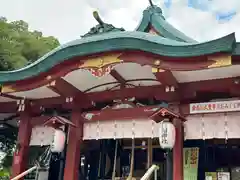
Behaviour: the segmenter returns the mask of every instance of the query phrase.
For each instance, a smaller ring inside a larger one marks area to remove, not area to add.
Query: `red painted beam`
[[[154,98],[165,101],[170,102],[178,102],[184,100],[194,100],[197,91],[214,92],[227,92],[231,93],[231,89],[235,87],[235,92],[237,92],[238,88],[240,92],[240,86],[237,86],[235,81],[240,77],[235,78],[228,78],[222,79],[201,81],[197,82],[183,83],[179,83],[179,88],[174,92],[166,92],[164,86],[150,86],[131,88],[125,88],[118,90],[107,91],[99,92],[87,93],[88,99],[94,102],[104,102],[114,100],[114,99],[129,98],[135,97],[137,99],[141,99]],[[32,100],[33,107],[34,106],[53,107],[62,106],[66,103],[66,99],[62,97],[57,97],[53,98],[49,98],[37,100]],[[16,102],[0,102],[1,109],[0,107],[0,112],[16,112],[17,105]],[[91,104],[79,100],[79,106],[87,107]],[[81,97],[81,94],[76,96]]]
[[[137,119],[135,118],[141,119],[148,118],[161,107],[157,106],[146,106],[144,107],[131,108],[117,109],[109,109],[97,111],[85,112],[81,115],[87,120],[85,121],[98,121],[115,120],[122,120]],[[90,119],[86,118],[88,117],[92,117]]]
[[[42,125],[48,121],[52,116],[35,116],[37,117],[32,117],[31,119],[31,123],[32,127],[40,125]]]
[[[69,108],[71,108],[77,104],[81,105],[81,104],[85,105],[90,106],[92,105],[91,101],[88,97],[87,94],[81,91],[77,88],[63,79],[62,78],[58,78],[58,79],[53,81],[49,84],[48,88],[57,93],[63,97],[68,98],[73,98],[73,101],[67,103]],[[66,98],[65,101],[66,103]]]
[[[40,87],[45,85],[53,80],[64,76],[70,72],[80,68],[79,66],[91,58],[96,57],[100,57],[103,55],[118,53],[123,53],[119,58],[124,61],[122,62],[128,63],[128,62],[141,64],[142,65],[149,65],[153,67],[162,69],[179,70],[193,70],[208,69],[208,66],[216,62],[213,60],[207,60],[206,56],[193,57],[185,58],[177,58],[160,56],[140,51],[119,51],[117,52],[100,53],[89,56],[81,57],[75,57],[67,60],[63,62],[48,70],[47,72],[41,73],[33,77],[15,82],[10,82],[3,85],[11,88],[15,91],[25,91]],[[157,59],[161,59],[161,63],[158,65],[156,65],[156,61],[160,61]],[[9,88],[8,90],[7,87],[5,92],[9,92]],[[221,55],[219,52],[216,56]]]
[[[1,102],[0,105],[1,109],[0,107],[0,113],[16,113],[18,109],[18,106],[16,102]]]
[[[162,85],[167,86],[174,86],[176,89],[178,86],[178,82],[170,70],[166,70],[162,72],[158,72],[154,73],[158,81],[161,82]]]
[[[90,93],[88,95],[89,98],[95,102],[107,101],[117,99],[126,98],[130,98],[135,97],[136,99],[155,98],[159,100],[170,101],[178,101],[179,99],[179,97],[177,93],[175,92],[165,92],[165,87],[156,85],[158,86],[141,86],[134,88],[126,88],[117,90],[107,91],[98,92]]]
[[[97,92],[87,93],[87,98],[96,103],[97,102],[103,102],[115,100],[125,98],[130,98],[134,97],[137,99],[141,99],[154,98],[163,100],[171,102],[175,101],[179,101],[179,97],[177,93],[175,92],[165,92],[165,88],[161,86],[141,86],[143,87],[129,88],[125,88],[116,90]],[[47,108],[58,107],[69,107],[66,102],[66,99],[62,97],[55,97],[51,98],[40,99],[33,101],[33,106],[42,106]],[[79,107],[81,106],[85,108],[89,107],[89,104],[87,104],[82,101],[81,104],[79,101]],[[0,113],[1,111],[3,109],[0,109]]]
[[[88,112],[84,112],[82,115],[85,119],[87,121],[100,121],[117,120],[121,120],[140,119],[150,119],[155,120],[157,123],[161,117],[168,117],[177,118],[183,121],[187,121],[184,117],[177,113],[165,108],[157,106],[146,106],[142,107],[129,108],[117,109],[110,109],[95,111]]]
[[[16,96],[10,94],[0,93],[0,96],[14,100],[20,100],[24,98]]]

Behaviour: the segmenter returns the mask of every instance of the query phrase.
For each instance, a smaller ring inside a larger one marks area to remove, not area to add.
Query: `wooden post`
[[[152,143],[152,139],[150,138],[148,138],[148,143],[147,141],[148,145],[147,143],[148,147],[147,152],[147,169],[149,169],[150,168],[152,164],[152,161],[153,157],[152,159],[153,152]]]
[[[22,112],[20,116],[19,130],[18,135],[17,146],[16,151],[15,151],[13,160],[12,169],[11,178],[13,178],[18,175],[25,171],[28,161],[29,144],[31,136],[32,129],[30,119],[31,121],[31,118],[30,113],[24,112]],[[23,179],[22,177],[21,179]]]
[[[77,126],[75,127],[70,126],[69,131],[68,143],[67,148],[66,162],[64,172],[64,180],[75,180],[79,179],[79,174],[80,154],[80,147],[82,143],[83,133],[83,123],[82,119],[81,112],[80,110],[75,110],[75,108],[72,112],[71,117],[71,121]]]
[[[183,139],[184,141],[183,136],[184,136],[183,131],[183,127],[182,123],[179,119],[175,119],[174,123],[176,130],[176,140],[175,145],[173,149],[173,180],[182,180],[184,179],[183,174]]]
[[[166,176],[166,180],[173,180],[173,163],[172,154],[173,154],[171,150],[167,150],[166,165],[167,171]]]

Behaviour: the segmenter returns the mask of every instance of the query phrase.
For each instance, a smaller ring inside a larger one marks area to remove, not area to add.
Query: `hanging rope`
[[[117,161],[116,163],[117,159],[117,154],[118,144],[118,140],[116,140],[115,149],[114,162],[114,164],[112,176],[112,180],[114,180],[116,175],[116,165]]]
[[[129,175],[127,179],[128,180],[132,180],[134,167],[134,154],[135,144],[135,140],[133,137],[132,142],[132,147],[131,152],[132,150],[131,155],[131,159],[130,170]]]

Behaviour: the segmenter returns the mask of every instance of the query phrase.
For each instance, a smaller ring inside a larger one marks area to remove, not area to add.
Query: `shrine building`
[[[216,180],[223,176],[230,180],[240,176],[240,115],[240,43],[236,42],[235,33],[217,39],[204,42],[199,42],[189,37],[175,28],[165,20],[161,8],[155,5],[150,0],[150,5],[143,12],[141,21],[134,31],[126,31],[120,27],[116,27],[103,21],[97,12],[92,13],[97,25],[79,39],[70,42],[58,47],[31,64],[19,70],[0,72],[1,91],[0,96],[0,133],[2,137],[7,138],[12,136],[14,132],[18,132],[16,151],[14,155],[11,178],[17,176],[32,166],[29,160],[29,153],[50,145],[52,140],[55,129],[61,129],[66,135],[65,149],[58,153],[53,153],[47,172],[48,179],[70,180],[125,179],[141,179],[152,166],[157,167],[157,179],[176,180],[201,180],[205,178]],[[32,179],[27,174],[24,179]]]

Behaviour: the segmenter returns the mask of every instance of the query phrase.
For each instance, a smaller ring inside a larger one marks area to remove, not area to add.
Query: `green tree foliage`
[[[24,21],[20,20],[18,21],[8,22],[6,18],[0,16],[0,71],[11,70],[18,69],[34,61],[59,45],[59,41],[54,37],[50,36],[48,37],[44,37],[41,32],[37,31],[30,31],[28,24]]]
[[[58,46],[60,42],[56,38],[51,36],[47,37],[43,36],[42,32],[36,31],[30,31],[29,28],[28,23],[22,20],[10,22],[4,17],[0,17],[0,71],[5,71],[17,69],[21,68],[35,61],[42,56]],[[11,166],[12,156],[15,145],[17,133],[17,129],[6,128],[8,129],[2,130],[0,128],[0,152],[4,152],[6,155],[2,161],[2,165],[5,171]]]

